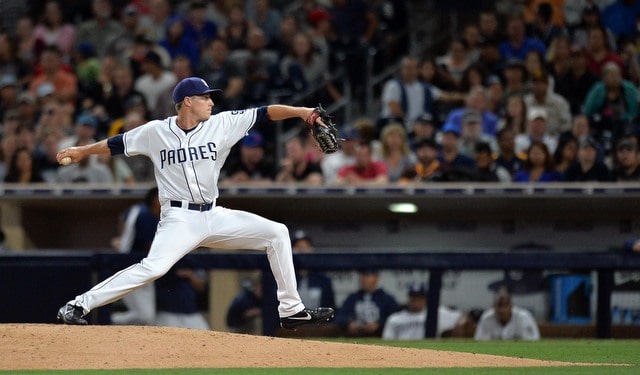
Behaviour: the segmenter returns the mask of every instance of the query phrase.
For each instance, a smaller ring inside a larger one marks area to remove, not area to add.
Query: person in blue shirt
[[[520,60],[524,60],[528,52],[532,50],[537,50],[544,56],[546,53],[546,48],[543,42],[536,38],[531,38],[526,36],[526,30],[524,21],[521,16],[511,16],[507,22],[507,40],[503,42],[499,45],[499,49],[503,62],[513,58]]]
[[[434,177],[433,181],[445,182],[458,181],[472,181],[476,175],[476,168],[475,161],[470,157],[460,154],[458,147],[459,147],[460,129],[450,124],[446,124],[442,130],[441,151],[438,156],[438,160],[440,164],[439,168],[437,172],[437,177]]]
[[[360,272],[360,289],[356,292],[349,295],[337,312],[335,320],[336,324],[342,328],[347,336],[363,337],[368,336],[381,336],[382,330],[387,319],[391,314],[399,310],[400,308],[395,299],[382,289],[378,287],[379,275],[377,270],[368,269]]]
[[[534,141],[530,146],[527,152],[527,158],[523,170],[517,172],[514,178],[514,182],[547,182],[562,181],[562,175],[556,172],[553,168],[553,159],[546,145],[542,142]]]

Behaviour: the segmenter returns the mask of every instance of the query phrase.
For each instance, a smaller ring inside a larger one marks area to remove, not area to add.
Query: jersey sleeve
[[[155,120],[126,132],[123,135],[124,153],[126,156],[147,155],[150,153],[151,134],[150,130],[152,126],[159,126],[158,120]]]
[[[225,128],[225,132],[227,136],[228,146],[231,147],[244,137],[254,125],[266,122],[268,121],[267,111],[266,107],[259,107],[245,110],[229,111],[223,112],[216,115],[221,117],[221,122]]]

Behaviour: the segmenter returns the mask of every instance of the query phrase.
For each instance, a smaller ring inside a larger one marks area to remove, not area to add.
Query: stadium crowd
[[[34,0],[23,2],[1,2],[0,61],[0,178],[7,183],[53,182],[152,182],[152,165],[143,158],[94,158],[64,168],[55,161],[56,152],[63,147],[86,144],[137,127],[149,120],[174,115],[170,92],[178,80],[196,74],[225,93],[216,100],[214,111],[234,110],[288,100],[297,94],[319,87],[307,102],[330,104],[344,96],[344,82],[331,73],[344,67],[353,94],[351,105],[360,109],[365,99],[366,70],[362,69],[369,48],[377,49],[376,69],[399,64],[399,74],[385,82],[378,97],[381,112],[374,117],[367,113],[341,128],[344,148],[333,155],[322,155],[302,125],[300,134],[288,140],[277,140],[273,129],[256,129],[238,144],[225,166],[222,184],[261,184],[297,182],[311,184],[403,184],[443,181],[543,182],[552,181],[638,181],[640,177],[638,142],[638,86],[640,82],[640,41],[637,24],[640,8],[638,1],[618,0],[529,1],[520,14],[506,16],[493,9],[484,10],[471,22],[465,24],[443,53],[428,51],[417,56],[409,55],[406,34],[402,32],[408,23],[408,5],[402,0],[308,0],[295,2],[260,0],[175,1],[165,0],[100,0],[67,2]],[[284,159],[275,161],[273,149],[284,143]]]

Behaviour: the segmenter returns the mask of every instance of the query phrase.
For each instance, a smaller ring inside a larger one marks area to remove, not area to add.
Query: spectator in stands
[[[476,86],[483,86],[488,87],[489,85],[488,74],[486,70],[483,65],[478,63],[470,64],[463,72],[458,85],[458,90],[462,92],[468,92],[472,88]]]
[[[169,86],[158,98],[155,110],[151,113],[150,117],[155,118],[166,118],[176,114],[175,105],[170,97],[172,97],[173,87]],[[179,55],[174,58],[172,62],[172,67],[171,71],[176,78],[177,82],[189,77],[193,76],[193,73],[191,61],[184,55]],[[217,102],[217,97],[222,95],[217,95],[214,97]]]
[[[384,84],[382,96],[382,107],[380,115],[380,127],[390,122],[399,122],[405,125],[409,129],[410,124],[423,113],[433,111],[433,98],[430,85],[419,81],[418,62],[417,58],[406,56],[402,58],[400,68],[400,77],[390,79]]]
[[[229,21],[224,31],[221,35],[225,40],[231,51],[239,50],[246,48],[246,43],[250,29],[251,28],[244,11],[242,5],[233,5],[228,13],[228,17]]]
[[[144,74],[135,80],[134,88],[144,96],[147,107],[150,112],[155,111],[160,95],[173,88],[177,81],[174,73],[163,68],[160,56],[153,51],[148,51],[143,61],[142,67]]]
[[[36,39],[34,35],[34,24],[32,19],[27,15],[23,15],[18,18],[14,38],[14,51],[12,51],[15,60],[20,62],[19,72],[24,73],[21,77],[26,76],[30,76],[34,65],[35,65]]]
[[[128,101],[134,97],[136,97],[143,101],[145,100],[143,95],[134,88],[134,83],[133,74],[130,67],[124,64],[121,64],[116,67],[110,80],[112,89],[108,91],[105,94],[104,102],[105,108],[110,117],[114,119],[122,118],[125,113],[125,107]]]
[[[555,171],[553,167],[553,160],[548,148],[543,142],[536,141],[532,142],[527,151],[527,157],[524,163],[524,168],[515,174],[513,181],[516,182],[548,182],[561,181],[563,176]]]
[[[135,254],[142,257],[148,253],[158,225],[161,210],[158,198],[158,190],[156,186],[147,191],[142,201],[130,207],[120,216],[118,226],[120,235],[112,240],[112,246],[120,253]],[[156,292],[153,282],[125,296],[122,301],[127,311],[119,311],[111,313],[111,320],[113,324],[120,325],[136,324],[141,325],[156,325]]]
[[[214,39],[209,43],[207,48],[203,52],[203,56],[201,60],[201,64],[198,70],[198,76],[202,77],[208,83],[210,87],[219,87],[224,91],[216,103],[214,110],[224,111],[242,108],[242,99],[244,83],[244,79],[241,69],[229,59],[229,49],[225,40],[221,39]]]
[[[172,16],[167,20],[165,37],[159,41],[159,45],[166,49],[172,59],[174,59],[179,56],[186,56],[191,63],[193,68],[197,67],[199,64],[201,50],[196,40],[191,39],[184,33],[184,20],[179,16]]]
[[[57,182],[62,183],[113,183],[114,177],[108,167],[94,158],[85,158],[77,163],[66,166],[60,167],[57,172]],[[75,145],[78,146],[82,146],[90,143],[80,142]]]
[[[7,113],[14,112],[14,116],[17,116],[17,113],[15,113],[15,109],[17,107],[18,99],[18,84],[17,77],[12,74],[3,74],[0,78],[0,118],[4,118]]]
[[[320,165],[309,160],[304,150],[304,141],[301,135],[292,138],[287,141],[285,145],[285,156],[280,165],[280,169],[275,178],[275,182],[298,183],[303,183],[309,185],[320,185],[323,183],[322,172]]]
[[[408,7],[406,1],[400,0],[387,0],[385,1],[374,1],[373,3],[376,16],[379,21],[378,32],[379,43],[378,41],[379,50],[382,56],[379,62],[386,66],[396,63],[399,58],[407,53],[410,45],[410,39],[408,31]]]
[[[336,306],[334,292],[331,279],[323,273],[296,267],[296,275],[298,291],[303,302],[307,308],[315,308],[321,306],[325,306],[334,308]],[[294,232],[292,240],[292,248],[293,254],[298,254],[313,253],[315,250],[313,243],[309,235],[304,230],[298,230]]]
[[[39,134],[42,135],[50,133],[54,133],[61,139],[66,135],[74,131],[73,127],[74,125],[68,112],[68,109],[55,100],[42,104],[42,109],[37,123],[36,124],[36,128]]]
[[[279,10],[275,8],[271,5],[269,0],[253,0],[253,6],[248,6],[246,9],[247,20],[264,31],[267,41],[267,45],[270,45],[271,41],[278,37],[280,26],[282,20],[282,16]]]
[[[374,185],[387,184],[389,180],[387,168],[384,162],[374,160],[371,144],[361,141],[356,150],[355,159],[355,163],[344,167],[339,170],[336,178],[335,183],[341,185]]]
[[[133,185],[137,182],[134,177],[133,172],[129,165],[125,160],[126,158],[121,155],[112,156],[108,154],[98,155],[98,161],[104,165],[107,166],[114,180],[114,183],[119,184]]]
[[[521,94],[516,93],[512,93],[505,98],[504,115],[500,118],[498,126],[499,129],[503,129],[508,128],[514,132],[514,134],[518,134],[525,133],[527,128],[527,106]]]
[[[248,279],[243,281],[242,289],[234,298],[231,303],[227,312],[226,319],[227,325],[232,332],[247,334],[257,334],[261,333],[262,301],[263,294],[262,285],[258,277],[252,280]]]
[[[542,41],[545,46],[550,46],[554,38],[564,32],[563,28],[557,25],[552,23],[552,18],[554,15],[554,10],[550,3],[546,2],[539,2],[537,5],[537,10],[533,26],[533,36]]]
[[[505,289],[501,289],[494,298],[493,307],[485,311],[482,315],[479,321],[475,332],[474,339],[482,341],[491,340],[540,340],[540,335],[539,330],[536,322],[530,312],[517,306],[513,306],[510,294]]]
[[[240,143],[240,157],[230,164],[225,168],[227,176],[225,180],[225,184],[239,184],[266,185],[274,181],[275,173],[275,168],[264,156],[264,140],[262,135],[256,130],[252,130],[249,134],[242,139]]]
[[[614,140],[627,133],[632,131],[633,123],[636,119],[638,115],[638,91],[634,85],[629,81],[623,79],[622,72],[619,66],[613,62],[609,62],[603,68],[603,72],[602,81],[594,84],[588,93],[583,106],[583,113],[591,118],[596,118],[599,120],[593,123],[596,137],[601,142],[607,142],[605,133],[608,132],[613,136]],[[611,148],[610,145],[605,143],[604,146],[607,150]]]
[[[440,163],[438,157],[440,150],[440,145],[433,139],[429,138],[419,139],[415,146],[416,162],[412,167],[405,170],[399,181],[399,184],[408,184],[414,182],[424,182],[435,181],[441,178]]]
[[[613,49],[611,49],[607,42],[605,29],[602,27],[593,27],[588,30],[587,56],[588,62],[588,68],[596,77],[603,77],[603,69],[606,64],[610,62],[617,64],[620,69],[624,69],[624,63],[620,56],[615,53]]]
[[[588,68],[586,55],[586,51],[582,48],[572,48],[568,65],[568,69],[565,74],[556,77],[555,91],[569,102],[571,113],[574,115],[581,113],[581,108],[589,91],[598,79]]]
[[[96,142],[95,138],[98,122],[95,116],[88,114],[81,114],[76,120],[74,130],[74,134],[62,139],[58,147],[59,150],[70,147],[80,142],[87,144]]]
[[[119,22],[111,18],[112,14],[112,5],[110,0],[92,0],[92,6],[93,18],[80,24],[77,30],[77,43],[87,43],[93,45],[96,49],[98,57],[104,56],[109,43],[123,33],[124,29]]]
[[[636,41],[630,40],[625,41],[621,41],[620,54],[621,58],[624,63],[624,70],[627,74],[627,78],[637,86],[640,84],[640,58],[637,49]]]
[[[262,30],[254,27],[248,33],[246,43],[246,48],[234,51],[230,54],[230,59],[239,66],[242,70],[245,81],[245,85],[243,90],[245,105],[254,106],[266,104],[269,99],[269,91],[273,82],[274,74],[273,74],[278,58],[277,54],[270,50],[266,49],[266,38]]]
[[[380,336],[388,317],[393,313],[400,309],[394,298],[382,289],[378,287],[379,275],[377,270],[368,269],[360,272],[360,286],[358,291],[353,293],[348,296],[341,307],[337,310],[335,321],[344,331],[347,336],[359,337],[374,336]]]
[[[595,181],[604,182],[611,181],[612,179],[611,173],[608,167],[598,158],[599,146],[596,140],[592,136],[582,140],[580,143],[577,155],[577,162],[571,165],[565,172],[565,181],[578,182]]]
[[[147,38],[154,42],[158,42],[166,38],[166,24],[173,11],[169,0],[151,0],[149,3],[149,13],[142,16],[140,20],[139,29]]]
[[[570,130],[571,126],[571,115],[569,103],[561,96],[549,90],[549,77],[546,71],[540,71],[533,73],[531,78],[532,82],[532,93],[525,95],[524,100],[528,108],[538,107],[546,109],[547,131],[551,136],[556,136],[563,132]]]
[[[458,149],[459,141],[461,133],[455,126],[448,124],[442,128],[441,151],[438,157],[440,165],[440,174],[435,181],[451,182],[454,181],[471,181],[475,176],[475,164],[474,160],[460,153]]]
[[[614,180],[623,182],[630,181],[640,181],[640,165],[638,151],[638,144],[637,139],[633,136],[625,136],[618,141],[615,151],[615,168],[613,172],[613,176]]]
[[[498,16],[495,12],[491,11],[483,11],[479,14],[478,23],[480,37],[481,41],[491,43],[497,43],[503,40],[503,36],[501,34],[500,24],[499,23]]]
[[[567,132],[560,135],[557,147],[553,154],[554,169],[559,173],[564,174],[570,166],[576,162],[579,147],[577,138],[570,132]]]
[[[512,178],[508,170],[494,162],[492,149],[488,142],[479,142],[475,144],[475,149],[476,175],[474,180],[480,182],[511,182]]]
[[[35,183],[44,181],[36,164],[32,153],[27,147],[18,147],[12,155],[4,181],[6,183],[15,183],[24,184]]]
[[[468,23],[463,26],[461,34],[461,38],[467,43],[469,52],[469,58],[472,63],[477,63],[480,55],[481,36],[478,25],[472,23]]]
[[[330,185],[335,183],[339,170],[344,167],[354,164],[356,159],[355,157],[359,139],[358,131],[353,126],[348,126],[340,130],[340,138],[344,139],[339,150],[332,154],[326,155],[321,161],[321,167],[325,183]]]
[[[609,29],[604,27],[601,20],[601,13],[597,4],[582,4],[581,22],[572,32],[572,44],[582,47],[586,47],[589,43],[589,30],[593,28],[602,28],[606,34],[606,42],[611,50],[616,50],[617,48],[615,34]]]
[[[637,21],[640,16],[640,5],[637,1],[627,0],[616,0],[602,10],[602,22],[604,26],[611,30],[614,34],[620,38],[625,38],[634,39],[638,34]]]
[[[390,183],[394,183],[398,181],[404,171],[415,163],[415,158],[410,148],[407,136],[403,125],[398,123],[391,123],[382,128],[381,137],[382,153],[379,159],[385,164],[387,171],[388,179]]]
[[[124,63],[128,52],[132,51],[137,35],[144,35],[139,29],[139,24],[141,17],[140,11],[138,9],[134,4],[130,4],[122,9],[119,20],[123,30],[123,32],[115,38],[110,41],[106,49],[105,54],[107,55],[118,56],[120,63]]]
[[[435,119],[432,114],[427,112],[428,113],[424,113],[414,121],[412,126],[411,131],[408,135],[409,143],[412,149],[415,150],[415,146],[420,140],[427,139],[435,139],[436,135],[438,131],[438,128],[435,122]]]
[[[412,283],[408,289],[408,302],[406,308],[390,315],[385,323],[382,335],[382,339],[387,340],[421,340],[425,338],[425,330],[427,315],[427,290],[423,283]],[[443,306],[438,306],[437,319],[436,337],[441,337],[450,334],[462,320],[464,314],[460,311]]]
[[[554,83],[561,77],[562,77],[569,73],[571,69],[571,54],[572,50],[570,36],[566,33],[562,33],[553,39],[547,53],[547,69],[549,74],[553,79]],[[553,88],[555,89],[555,83]]]
[[[49,84],[53,85],[53,93],[56,99],[64,103],[73,104],[76,98],[77,90],[77,79],[75,75],[64,68],[63,65],[62,55],[59,49],[54,46],[48,46],[43,51],[40,57],[40,62],[41,72],[33,77],[29,87],[30,91],[34,94],[39,93],[38,89],[45,84]]]
[[[503,72],[505,84],[504,85],[504,94],[505,98],[514,95],[518,95],[523,96],[529,92],[527,84],[528,79],[529,79],[527,70],[524,64],[521,60],[511,59],[506,61]]]
[[[525,27],[524,21],[520,15],[513,15],[508,18],[506,30],[508,39],[500,44],[499,48],[503,61],[507,61],[513,58],[521,60],[524,60],[527,54],[531,50],[537,50],[544,56],[546,52],[546,48],[543,42],[536,38],[527,37]]]
[[[207,9],[207,1],[200,0],[190,1],[188,16],[184,23],[184,37],[195,42],[198,47],[198,50],[203,51],[209,43],[218,37],[218,25],[206,17]],[[211,86],[214,87],[221,87],[219,86]]]
[[[66,22],[63,18],[63,14],[60,7],[60,3],[56,0],[47,0],[44,6],[44,13],[41,21],[36,26],[33,32],[35,40],[45,45],[56,45],[63,55],[68,58],[75,45],[76,30],[74,25]]]
[[[466,110],[462,118],[461,134],[458,146],[458,150],[462,155],[473,158],[475,154],[476,145],[480,142],[486,143],[490,145],[491,149],[497,150],[497,147],[495,137],[482,133],[482,118],[479,112],[472,110]]]
[[[590,123],[588,117],[582,114],[580,114],[573,117],[571,134],[572,133],[574,137],[580,141],[585,139],[591,135]]]
[[[528,108],[527,121],[527,133],[516,135],[515,144],[516,145],[515,149],[516,153],[521,153],[528,149],[532,142],[544,142],[550,152],[555,152],[557,145],[557,138],[550,135],[547,131],[547,114],[546,109],[538,107]]]
[[[462,119],[466,111],[470,110],[478,112],[481,114],[482,124],[482,133],[486,134],[490,136],[495,136],[497,130],[498,118],[494,113],[487,111],[487,95],[485,89],[481,86],[476,86],[467,94],[464,107],[456,109],[450,112],[445,124],[455,128],[460,132],[462,124]]]
[[[471,60],[469,56],[468,44],[464,39],[456,38],[450,42],[448,50],[446,54],[437,58],[436,60],[437,64],[445,69],[452,77],[456,86],[460,86],[464,72],[467,70],[471,63]]]

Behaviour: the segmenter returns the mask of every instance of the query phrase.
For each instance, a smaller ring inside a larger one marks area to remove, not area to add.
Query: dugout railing
[[[394,251],[370,253],[333,252],[294,255],[297,267],[320,271],[374,268],[389,270],[407,270],[416,269],[429,270],[428,317],[426,327],[426,337],[435,337],[437,322],[437,309],[440,299],[443,272],[450,270],[502,270],[506,269],[595,271],[597,275],[595,327],[597,338],[611,338],[611,296],[613,289],[613,273],[617,270],[640,270],[640,255],[613,250],[591,253],[532,251],[506,252],[427,253],[399,253]],[[0,322],[53,322],[55,307],[94,284],[100,279],[136,261],[140,258],[125,254],[57,251],[40,252],[0,253],[0,304]],[[201,267],[220,270],[259,270],[268,271],[269,266],[265,255],[261,252],[199,253],[186,255],[194,258]],[[276,314],[275,301],[266,301],[265,321],[274,321],[272,314]],[[93,320],[100,323],[109,322],[103,315]]]

